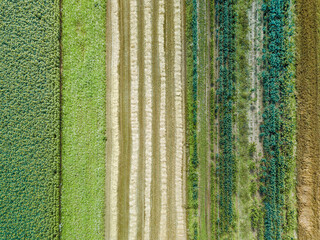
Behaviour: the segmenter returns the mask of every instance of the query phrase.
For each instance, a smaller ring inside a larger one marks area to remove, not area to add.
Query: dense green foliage
[[[269,240],[274,239],[291,239],[293,236],[294,212],[293,203],[289,201],[292,199],[294,168],[294,159],[293,155],[294,143],[294,121],[292,109],[294,87],[293,82],[293,66],[291,63],[293,58],[292,49],[292,41],[290,41],[291,30],[292,26],[288,19],[290,0],[283,0],[281,1],[272,0],[265,1],[262,7],[264,14],[264,19],[265,23],[264,32],[265,36],[263,61],[265,70],[262,75],[264,92],[263,97],[264,110],[263,117],[264,122],[261,127],[263,140],[264,153],[265,157],[262,160],[262,184],[261,191],[264,196],[265,216],[265,239]],[[286,208],[288,212],[286,218],[284,215]]]
[[[218,235],[226,236],[231,232],[234,227],[234,212],[233,199],[235,191],[235,174],[236,168],[235,159],[233,151],[233,135],[232,131],[233,127],[233,106],[235,86],[235,23],[234,0],[218,0],[215,7],[218,29],[217,31],[218,45],[219,43],[218,52],[219,76],[217,80],[217,99],[218,109],[219,131],[219,151],[217,173],[219,180],[219,205],[218,228]]]
[[[60,105],[59,34],[60,29],[59,18],[59,2],[55,0],[48,1],[43,0],[8,1],[4,0],[0,2],[0,104],[0,239],[58,239],[59,229],[59,209],[60,137],[59,133],[60,125],[59,109]]]
[[[216,193],[217,189],[216,187],[217,183],[216,172],[216,164],[214,150],[214,146],[216,145],[217,139],[216,119],[215,104],[215,63],[214,59],[215,45],[215,10],[214,6],[215,6],[214,0],[209,0],[209,18],[210,22],[209,23],[210,34],[209,51],[210,49],[209,55],[210,63],[209,70],[210,68],[209,76],[210,82],[209,101],[209,105],[208,109],[209,113],[209,148],[210,170],[210,218],[211,234],[210,232],[211,239],[216,239],[217,207],[217,198]]]
[[[63,115],[62,132],[62,182],[61,211],[62,239],[104,239],[105,173],[105,149],[106,93],[106,44],[106,2],[102,0],[92,1],[88,0],[74,1],[63,1],[63,32],[62,44],[63,54],[62,111]]]
[[[187,73],[187,86],[186,90],[187,104],[186,102],[187,108],[186,113],[187,117],[186,122],[187,120],[187,152],[188,156],[187,179],[187,205],[188,227],[188,235],[190,239],[198,239],[199,230],[198,221],[198,191],[199,187],[198,178],[198,168],[199,164],[197,148],[197,104],[198,72],[197,66],[198,48],[198,44],[197,1],[195,0],[186,0],[186,51]]]
[[[197,99],[198,103],[197,118],[197,131],[198,129],[197,138],[199,166],[199,235],[199,239],[208,239],[209,235],[210,224],[207,220],[209,214],[207,200],[210,194],[208,190],[208,180],[209,174],[208,167],[209,161],[208,156],[209,147],[208,143],[209,137],[208,127],[209,121],[209,99],[210,95],[207,93],[210,83],[209,75],[210,67],[209,68],[210,61],[208,61],[209,57],[209,53],[208,29],[209,22],[208,16],[207,1],[199,1],[198,4],[198,76],[198,86]]]
[[[296,180],[295,175],[295,157],[296,135],[296,106],[294,90],[295,90],[295,47],[294,34],[295,26],[294,17],[295,11],[293,2],[289,0],[284,7],[284,49],[285,53],[283,57],[284,65],[283,81],[280,87],[280,107],[281,113],[280,126],[281,130],[280,137],[280,153],[284,160],[285,167],[284,186],[284,203],[283,212],[284,216],[283,229],[283,239],[287,240],[295,238],[297,225],[296,213],[297,215],[295,184]]]

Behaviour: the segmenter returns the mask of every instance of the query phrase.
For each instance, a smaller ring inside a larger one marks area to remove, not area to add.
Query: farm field
[[[59,45],[59,1],[51,1],[47,3],[37,1],[0,1],[0,145],[0,239],[57,239],[59,235],[59,227],[60,215],[59,211],[60,153],[60,91],[59,58],[60,54]]]
[[[0,8],[0,239],[169,240],[320,240],[320,133],[318,88],[319,74],[319,16],[320,2],[316,0],[83,0],[76,1],[39,0],[1,0]]]

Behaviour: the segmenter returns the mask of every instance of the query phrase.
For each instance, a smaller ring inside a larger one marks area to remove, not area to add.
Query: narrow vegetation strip
[[[264,199],[265,217],[264,226],[265,228],[264,239],[275,239],[290,238],[294,236],[294,209],[290,203],[290,199],[292,199],[292,179],[285,181],[288,176],[294,177],[294,128],[295,124],[294,117],[294,85],[293,83],[294,71],[292,47],[292,36],[290,36],[290,28],[292,28],[292,22],[289,22],[290,0],[280,1],[264,1],[262,7],[264,14],[264,51],[263,60],[264,70],[262,74],[263,86],[263,104],[264,106],[262,130],[261,136],[263,137],[264,157],[262,160],[262,185],[261,189]],[[285,210],[289,211],[290,216],[286,215]]]
[[[60,71],[60,49],[59,45],[60,35],[59,1],[0,1],[0,49],[1,53],[0,66],[0,174],[0,239],[59,239],[59,192],[60,170]]]
[[[236,185],[235,186],[236,174],[236,163],[233,149],[234,145],[233,136],[233,102],[235,87],[235,14],[233,10],[235,4],[233,0],[229,0],[225,1],[217,1],[215,6],[216,10],[218,28],[217,35],[219,47],[218,58],[219,70],[217,82],[217,101],[218,109],[219,131],[219,147],[217,173],[219,180],[219,205],[218,228],[218,236],[222,238],[233,238],[232,234],[234,233],[235,223],[234,200]]]
[[[188,233],[188,237],[191,239],[197,239],[199,234],[198,215],[198,188],[199,190],[198,181],[198,167],[199,163],[197,153],[197,83],[198,79],[197,72],[198,41],[197,10],[197,0],[190,0],[186,2],[186,66],[186,118],[186,122],[187,162],[187,211]]]
[[[61,215],[62,239],[76,238],[81,239],[104,239],[105,183],[105,131],[106,125],[105,121],[106,111],[106,60],[105,56],[106,48],[106,6],[105,1],[93,1],[82,0],[80,1],[63,1],[63,27],[62,31],[63,81],[62,115],[63,119],[62,128],[62,178]]]

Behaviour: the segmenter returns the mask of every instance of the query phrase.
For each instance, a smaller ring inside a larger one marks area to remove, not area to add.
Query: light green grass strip
[[[106,91],[105,87],[106,77],[105,67],[106,37],[106,2],[102,0],[71,0],[63,1],[62,34],[63,63],[62,100],[62,183],[61,215],[62,239],[81,239],[92,240],[104,239],[104,205],[105,186],[104,182],[105,176],[105,130],[106,126],[105,107]]]

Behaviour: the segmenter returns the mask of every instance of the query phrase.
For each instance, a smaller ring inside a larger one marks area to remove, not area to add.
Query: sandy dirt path
[[[166,229],[167,221],[167,183],[168,185],[167,179],[166,156],[166,129],[165,120],[166,98],[166,74],[165,67],[164,44],[164,0],[159,0],[159,22],[158,26],[159,36],[159,53],[160,63],[159,61],[160,67],[161,96],[160,105],[160,153],[161,175],[161,207],[160,228],[160,232],[159,239],[167,239],[167,233]]]
[[[176,154],[175,179],[175,183],[176,225],[176,239],[186,239],[186,224],[185,220],[186,218],[184,206],[183,199],[184,194],[186,194],[183,183],[184,182],[183,175],[183,162],[185,161],[184,154],[184,118],[183,111],[184,107],[183,103],[184,77],[182,70],[183,45],[182,44],[182,21],[181,17],[182,7],[180,1],[174,1],[174,31],[175,49],[174,70],[175,92],[175,119],[176,125],[175,129],[176,141]]]
[[[128,239],[133,239],[137,238],[137,229],[138,231],[137,222],[138,215],[137,198],[138,194],[137,192],[139,183],[138,180],[139,153],[139,116],[138,118],[139,110],[139,76],[138,55],[138,51],[141,49],[138,49],[138,18],[137,1],[133,0],[130,4],[130,43],[131,77],[131,123],[132,127],[131,134],[132,149],[131,160],[130,179],[129,204],[129,232]]]
[[[298,239],[320,239],[320,191],[319,166],[320,146],[319,141],[320,137],[319,94],[319,50],[319,34],[318,30],[319,24],[319,1],[315,0],[310,0],[302,1],[297,1],[298,29],[297,47],[298,53],[297,76],[297,94],[298,98],[297,123],[297,171],[298,175],[297,177],[298,183],[297,188],[298,210]]]
[[[137,210],[138,214],[137,221],[137,239],[143,240],[144,234],[144,224],[145,214],[144,207],[145,197],[144,199],[145,187],[144,183],[145,175],[145,162],[146,156],[145,147],[145,143],[146,135],[145,137],[146,122],[145,101],[146,98],[145,93],[146,91],[144,81],[145,83],[145,61],[144,57],[145,51],[144,38],[145,34],[144,27],[145,20],[144,15],[144,0],[138,0],[138,37],[138,57],[139,79],[138,99],[139,103],[139,151],[138,174],[137,197]]]
[[[108,1],[107,10],[107,50],[109,51],[107,55],[107,122],[107,132],[108,140],[107,138],[106,177],[106,231],[105,235],[106,239],[118,239],[117,231],[118,215],[117,216],[118,208],[117,204],[118,194],[118,176],[119,172],[118,168],[119,150],[119,124],[118,120],[119,110],[119,74],[118,70],[119,58],[119,32],[118,1]]]
[[[175,128],[176,124],[175,113],[175,100],[174,67],[175,48],[174,35],[174,4],[173,0],[165,0],[165,45],[166,77],[166,144],[166,154],[167,159],[166,159],[168,179],[167,198],[168,209],[167,230],[167,236],[173,239],[176,239],[176,235],[175,228],[176,230],[175,201],[176,203],[175,194],[175,189],[174,185],[175,179],[176,152],[176,143]]]
[[[145,14],[145,68],[145,78],[146,100],[145,104],[146,106],[146,128],[145,135],[146,133],[145,153],[146,157],[145,168],[146,173],[145,178],[145,210],[144,239],[146,240],[150,239],[150,227],[151,205],[151,201],[150,197],[151,193],[151,183],[152,175],[151,177],[152,169],[152,83],[151,72],[152,54],[151,56],[152,40],[151,36],[152,28],[152,4],[151,0],[145,0],[144,6]]]
[[[153,111],[152,120],[152,170],[151,193],[151,209],[150,232],[150,239],[155,238],[159,238],[159,227],[161,208],[161,198],[159,197],[161,194],[161,181],[159,181],[160,177],[160,114],[160,96],[161,92],[160,85],[160,73],[159,50],[159,33],[158,29],[159,15],[159,4],[158,0],[153,0],[152,3],[152,86],[153,90],[152,99],[152,113]]]
[[[185,182],[184,107],[184,74],[182,68],[183,59],[182,26],[182,1],[148,0],[132,0],[128,1],[109,1],[107,18],[108,22],[107,31],[108,50],[107,57],[107,110],[108,134],[106,162],[107,166],[106,193],[106,239],[137,239],[141,240],[156,239],[186,239],[185,190]]]

